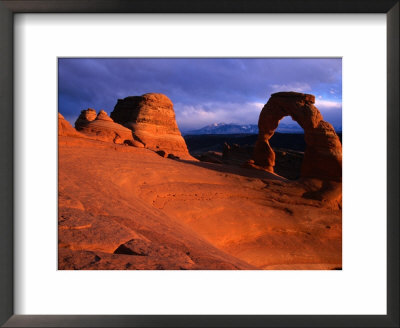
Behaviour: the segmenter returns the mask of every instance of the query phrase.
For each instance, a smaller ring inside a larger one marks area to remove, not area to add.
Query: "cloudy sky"
[[[275,59],[271,58],[255,59],[251,58],[213,59],[140,59],[134,58],[100,59],[60,58],[58,63],[59,111],[73,124],[82,109],[93,108],[97,110],[103,109],[110,114],[119,98],[153,92],[162,93],[168,96],[173,102],[178,125],[183,132],[214,123],[226,123],[257,124],[259,113],[272,93],[282,91],[295,91],[314,94],[316,98],[316,104],[326,120],[332,124],[337,130],[341,130],[342,118],[342,66],[341,59],[334,58],[316,59]],[[290,118],[286,118],[285,123],[292,122]]]

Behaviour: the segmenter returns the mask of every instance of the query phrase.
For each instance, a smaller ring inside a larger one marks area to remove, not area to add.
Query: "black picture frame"
[[[399,327],[399,148],[399,0],[202,0],[20,0],[0,0],[0,108],[1,112],[0,127],[0,266],[0,323],[6,327],[162,327],[166,326],[185,327],[329,327]],[[211,315],[181,315],[122,315],[112,316],[92,315],[14,315],[13,280],[13,227],[14,187],[13,137],[14,131],[13,120],[13,19],[15,13],[384,13],[387,17],[387,244],[387,315],[291,315],[287,316],[275,315]]]

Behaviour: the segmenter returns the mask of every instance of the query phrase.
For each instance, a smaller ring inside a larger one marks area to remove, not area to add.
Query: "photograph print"
[[[58,270],[342,270],[342,58],[58,58]]]

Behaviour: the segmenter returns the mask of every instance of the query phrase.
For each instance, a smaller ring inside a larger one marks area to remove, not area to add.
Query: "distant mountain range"
[[[245,134],[243,133],[252,134],[258,134],[258,126],[253,124],[242,125],[230,123],[231,124],[223,123],[215,123],[196,130],[188,131],[184,134],[200,135],[201,134]]]
[[[213,134],[258,134],[258,125],[254,124],[248,124],[242,125],[231,123],[215,123],[196,130],[187,131],[182,134],[186,135],[190,135]],[[277,129],[277,132],[286,133],[303,133],[303,129],[296,124],[290,124],[280,123]]]

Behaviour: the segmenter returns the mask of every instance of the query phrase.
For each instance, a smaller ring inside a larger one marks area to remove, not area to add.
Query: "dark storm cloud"
[[[328,115],[335,126],[341,126],[341,96],[342,72],[340,59],[121,59],[87,59],[65,58],[59,60],[59,111],[68,119],[73,122],[81,110],[91,107],[97,110],[104,109],[110,113],[119,98],[151,92],[164,93],[173,101],[179,126],[185,130],[216,122],[237,123],[257,123],[259,111],[272,93],[280,91],[297,91],[315,94],[317,98],[317,105],[324,115]]]

